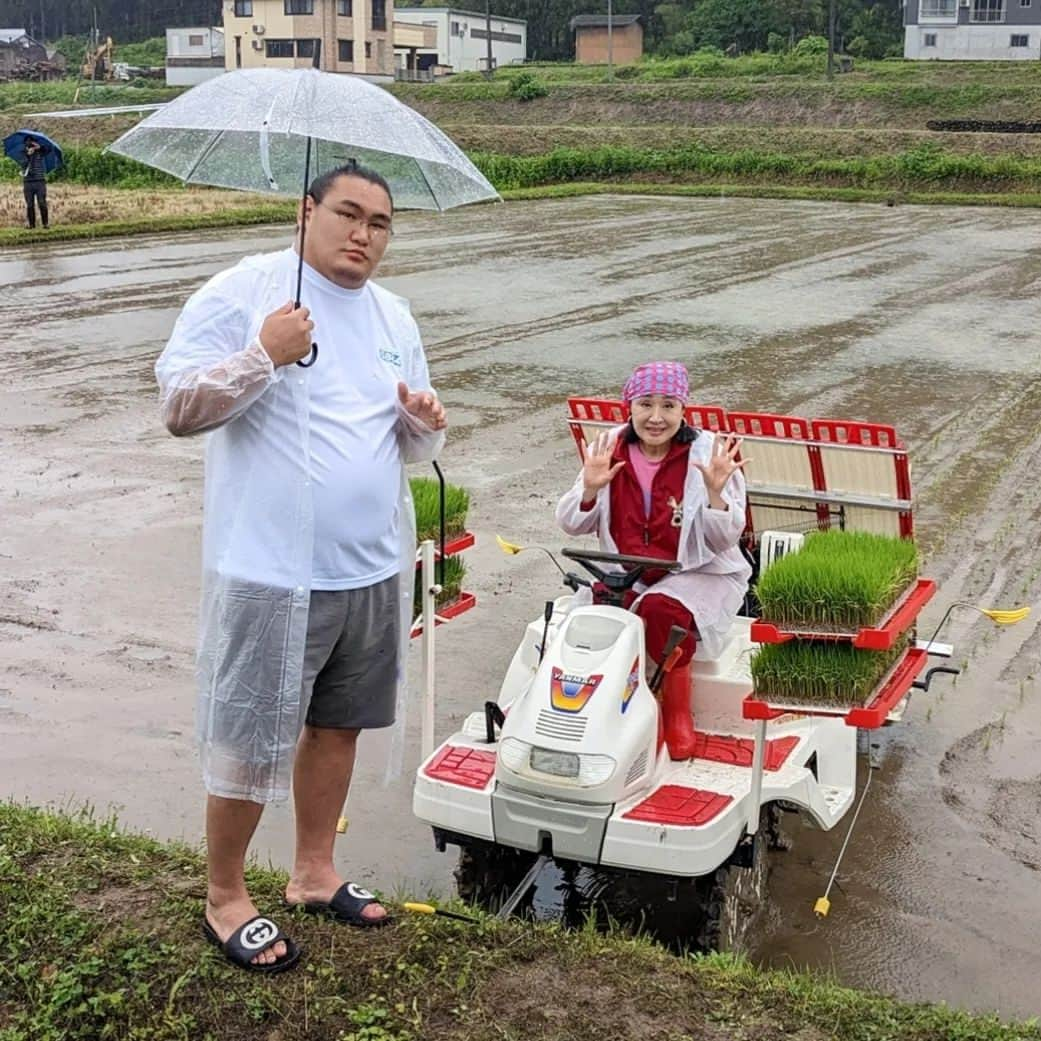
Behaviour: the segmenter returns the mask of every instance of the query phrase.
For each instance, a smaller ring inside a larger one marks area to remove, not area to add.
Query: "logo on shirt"
[[[402,357],[400,352],[384,348],[379,350],[379,356],[381,360],[400,369],[402,366]]]
[[[671,520],[671,526],[678,528],[682,527],[683,519],[683,503],[678,501],[671,495],[667,501],[667,505],[672,509],[673,513]]]

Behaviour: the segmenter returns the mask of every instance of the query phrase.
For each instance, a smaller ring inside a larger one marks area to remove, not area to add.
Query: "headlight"
[[[583,754],[539,747],[512,737],[500,741],[498,754],[503,765],[516,774],[529,776],[534,773],[567,781],[581,787],[593,787],[604,783],[611,778],[618,764],[611,755]]]
[[[516,773],[521,773],[528,764],[533,745],[515,738],[505,738],[500,742],[499,755],[504,765]]]
[[[613,774],[617,764],[612,757],[605,755],[584,754],[579,756],[580,762],[578,777],[579,784],[586,787],[596,786],[605,783]]]
[[[531,751],[530,760],[531,769],[540,772],[567,778],[577,778],[580,774],[580,756],[576,753],[553,750],[534,746]]]

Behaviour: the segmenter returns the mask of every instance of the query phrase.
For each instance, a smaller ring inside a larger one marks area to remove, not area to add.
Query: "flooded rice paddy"
[[[443,462],[449,479],[471,488],[477,546],[467,557],[479,608],[441,631],[439,734],[447,734],[473,708],[493,695],[525,622],[557,588],[545,558],[498,556],[493,535],[559,546],[551,509],[577,468],[562,406],[571,393],[615,394],[635,362],[676,357],[690,367],[698,399],[740,409],[870,419],[895,424],[912,451],[919,540],[941,589],[922,623],[927,633],[954,600],[1010,606],[1041,600],[1041,216],[1028,211],[831,205],[810,203],[596,197],[403,217],[380,280],[411,300],[454,429]],[[201,838],[201,794],[192,740],[192,675],[201,516],[201,442],[169,438],[159,423],[151,367],[184,300],[205,278],[248,253],[282,247],[286,229],[260,229],[12,248],[0,254],[4,335],[0,342],[0,749],[0,796],[117,813],[124,824],[165,837]],[[846,828],[824,835],[787,820],[795,848],[774,858],[770,906],[753,956],[765,964],[823,967],[848,984],[1014,1016],[1035,1015],[1041,921],[1041,645],[1033,617],[1003,631],[962,610],[946,630],[964,675],[915,696],[906,723],[878,735],[880,764],[826,920],[812,915]],[[364,740],[339,858],[350,875],[396,896],[448,893],[452,864],[410,814],[410,784],[379,787],[385,737]],[[288,865],[290,812],[281,806],[266,813],[255,847],[262,862]]]

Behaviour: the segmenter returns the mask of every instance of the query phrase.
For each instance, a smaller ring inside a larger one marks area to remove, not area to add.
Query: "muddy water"
[[[475,705],[494,693],[523,624],[556,589],[548,564],[534,557],[502,558],[491,549],[494,532],[555,545],[551,506],[576,469],[561,404],[571,392],[614,393],[636,360],[657,356],[679,357],[694,372],[698,398],[736,408],[869,418],[896,424],[913,449],[920,539],[942,588],[925,629],[956,599],[1007,605],[1040,600],[1041,461],[1041,217],[1017,211],[857,207],[800,203],[602,198],[404,217],[382,280],[411,299],[426,338],[432,369],[454,423],[445,469],[474,492],[469,582],[480,608],[442,631],[439,728],[445,734]],[[151,367],[184,299],[203,279],[246,253],[282,246],[284,228],[14,249],[0,255],[0,437],[5,448],[0,491],[0,793],[37,802],[112,809],[131,827],[199,841],[201,797],[192,747],[191,663],[198,584],[201,444],[168,438],[157,421]],[[1035,1014],[1041,920],[1041,769],[1036,751],[1041,734],[1041,646],[1033,620],[1004,631],[963,610],[948,629],[965,675],[915,698],[907,723],[879,735],[879,764],[826,921],[811,915],[845,831],[821,835],[787,819],[796,847],[775,860],[768,919],[754,955],[767,964],[824,966],[849,984],[1011,1015]],[[386,738],[373,734],[363,748],[339,859],[352,876],[401,895],[447,892],[451,867],[411,816],[409,786],[378,787]],[[291,846],[289,811],[267,812],[256,845],[261,861],[287,865]]]

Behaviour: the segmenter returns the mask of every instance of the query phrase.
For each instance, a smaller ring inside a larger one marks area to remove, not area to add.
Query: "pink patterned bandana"
[[[686,404],[689,393],[689,382],[687,370],[682,364],[675,362],[655,362],[642,365],[636,368],[625,384],[622,393],[623,401],[627,404],[637,398],[657,394],[676,398]]]

